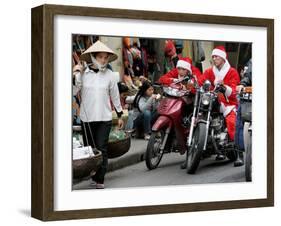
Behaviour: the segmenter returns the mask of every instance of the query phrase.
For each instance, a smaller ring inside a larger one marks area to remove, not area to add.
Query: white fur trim
[[[182,60],[178,60],[177,65],[177,66],[175,67],[180,68],[178,67],[186,69],[190,71],[192,74],[191,65],[191,64],[186,61]]]
[[[215,76],[215,79],[214,84],[217,85],[217,83],[221,83],[224,79],[224,78],[228,72],[231,67],[228,61],[226,60],[222,68],[220,69],[222,70],[218,70],[218,68],[214,66],[213,67],[213,72]]]
[[[221,103],[220,106],[220,112],[223,113],[224,117],[225,117],[233,110],[235,110],[235,105],[225,106],[224,103]]]
[[[228,98],[230,96],[232,92],[232,88],[230,86],[226,85],[223,85],[227,88],[226,89],[225,93]]]
[[[224,59],[224,60],[228,60],[226,58],[226,52],[223,51],[219,49],[213,49],[212,54],[213,57],[214,55],[218,56]]]

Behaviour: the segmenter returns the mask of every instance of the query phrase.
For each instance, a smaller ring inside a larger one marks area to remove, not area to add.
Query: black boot
[[[237,157],[234,163],[234,167],[239,167],[244,165],[244,157],[243,152],[238,150],[237,153]]]
[[[216,160],[219,161],[225,160],[226,156],[221,153],[218,153],[216,157]]]

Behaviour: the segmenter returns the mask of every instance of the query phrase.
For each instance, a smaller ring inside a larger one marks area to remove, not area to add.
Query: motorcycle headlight
[[[205,105],[209,105],[210,101],[210,95],[206,94],[203,94],[202,99],[202,104]]]
[[[208,80],[206,80],[203,85],[203,89],[206,91],[209,91],[211,86],[211,82]]]

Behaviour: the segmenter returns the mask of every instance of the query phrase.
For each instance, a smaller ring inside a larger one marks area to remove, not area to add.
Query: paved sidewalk
[[[130,165],[135,164],[139,162],[144,160],[144,156],[147,146],[147,141],[143,139],[141,139],[131,138],[131,146],[129,151],[125,154],[124,155],[117,158],[111,159],[109,159],[108,172],[113,171],[118,169],[123,168]]]

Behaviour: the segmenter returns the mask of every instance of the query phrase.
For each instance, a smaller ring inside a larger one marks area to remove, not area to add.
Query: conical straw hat
[[[96,41],[93,45],[88,48],[85,52],[83,52],[80,58],[82,60],[88,62],[86,63],[90,63],[92,62],[91,58],[90,53],[102,52],[106,52],[110,54],[109,58],[109,62],[111,62],[117,59],[118,57],[112,50],[103,43],[100,41]]]

